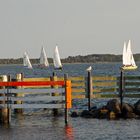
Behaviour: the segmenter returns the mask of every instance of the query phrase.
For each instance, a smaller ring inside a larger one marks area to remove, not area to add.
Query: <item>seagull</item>
[[[92,67],[90,66],[85,70],[87,71],[91,71],[92,69]]]

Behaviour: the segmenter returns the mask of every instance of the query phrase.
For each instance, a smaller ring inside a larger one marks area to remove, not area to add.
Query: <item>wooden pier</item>
[[[65,122],[67,125],[68,121],[68,109],[70,109],[72,105],[70,104],[72,103],[71,98],[71,81],[66,79],[65,80],[53,81],[47,81],[43,80],[37,81],[36,80],[30,81],[7,81],[1,80],[0,85],[0,87],[3,87],[0,90],[1,95],[0,98],[1,103],[0,106],[0,119],[1,123],[10,123],[11,119],[11,110],[13,109],[38,108],[57,109],[59,109],[60,108],[65,110]],[[24,94],[24,96],[17,96],[17,94]],[[53,93],[57,93],[57,96],[52,95]],[[54,88],[54,86],[59,86],[59,88]],[[15,88],[17,87],[22,87],[20,88]]]
[[[112,97],[116,97],[120,98],[120,89],[123,90],[123,97],[140,97],[139,93],[140,89],[140,76],[128,76],[124,75],[123,83],[123,87],[121,89],[120,81],[121,83],[121,74],[119,77],[111,76],[98,76],[82,77],[57,77],[56,75],[52,75],[56,77],[31,78],[27,78],[20,75],[15,79],[8,78],[8,76],[1,76],[0,81],[0,120],[3,122],[10,123],[11,111],[13,109],[17,110],[14,112],[22,113],[22,109],[27,108],[49,108],[54,110],[54,114],[57,114],[57,109],[62,108],[65,110],[65,121],[67,124],[68,120],[68,109],[72,107],[72,99],[75,98],[89,98],[89,103],[91,98],[110,97],[110,94]],[[37,95],[35,99],[33,95]],[[89,111],[90,109],[90,102],[89,104]],[[50,103],[46,103],[47,100]],[[42,103],[39,102],[41,101]]]

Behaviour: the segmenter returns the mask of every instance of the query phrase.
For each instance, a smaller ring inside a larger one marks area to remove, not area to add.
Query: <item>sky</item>
[[[53,57],[54,49],[57,44],[61,58],[65,58],[69,56],[85,55],[92,54],[122,54],[123,46],[124,41],[131,39],[132,45],[132,53],[140,53],[140,0],[0,0],[0,58],[21,58],[26,50],[30,58],[39,58],[42,45],[45,49],[48,57]]]

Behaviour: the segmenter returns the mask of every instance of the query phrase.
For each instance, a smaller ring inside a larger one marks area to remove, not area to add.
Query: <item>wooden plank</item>
[[[140,86],[140,82],[137,82],[134,81],[130,82],[125,82],[125,86]]]
[[[93,93],[95,93],[98,92],[96,93],[101,92],[101,89],[99,89],[93,88]]]
[[[79,88],[81,89],[76,88],[72,88],[72,93],[77,93],[75,92],[80,93],[78,92],[82,93],[85,92],[85,89]]]
[[[116,86],[118,84],[115,82],[95,82],[94,80],[93,84],[93,88],[94,86],[103,87]]]
[[[100,92],[117,92],[116,88],[106,88],[108,89],[105,88],[100,90],[102,91]]]
[[[124,93],[127,92],[133,92],[131,93],[136,92],[140,92],[140,88],[134,88],[130,87],[132,88],[125,88]]]
[[[125,80],[140,80],[140,76],[125,76]]]
[[[9,89],[9,93],[35,93],[33,94],[37,93],[35,94],[44,93],[54,93],[55,92],[60,93],[64,93],[65,91],[65,89],[63,88],[53,89],[55,88],[50,89],[52,88],[48,89],[47,88],[35,89],[26,89],[20,88],[22,89]],[[7,89],[0,89],[0,93],[7,94]]]
[[[44,86],[21,86],[24,88],[35,88],[33,89],[40,88],[51,88],[51,86],[50,85],[46,85]],[[61,85],[60,87],[62,87]]]
[[[44,93],[52,93],[56,92],[61,93],[65,92],[65,89],[63,88],[53,89],[55,88],[49,89],[45,89],[41,88],[43,89],[10,89],[10,93],[35,93],[33,94],[37,93],[35,94]]]
[[[23,81],[50,81],[50,78],[45,78],[41,77],[43,78],[23,78]]]
[[[12,101],[19,101],[17,100],[24,101],[29,101],[33,102],[42,101],[48,102],[53,101],[64,101],[65,100],[65,96],[38,96],[40,97],[36,96],[28,97],[30,96],[26,97],[9,97],[9,100]],[[4,100],[7,101],[7,97],[6,96],[4,97],[0,97],[0,100]]]
[[[21,81],[22,82],[0,82],[0,86],[6,86],[10,87],[13,86],[11,87],[16,86],[42,86],[53,85],[51,86],[56,85],[60,85],[64,86],[65,84],[65,82],[63,81],[29,81],[25,82]]]
[[[40,77],[42,78],[23,78],[23,81],[50,81],[50,78],[46,78]],[[39,87],[30,86],[26,87],[28,86],[24,86],[24,88],[30,88],[28,87],[33,88],[46,87],[52,87],[49,85],[45,86],[37,86]]]
[[[0,89],[0,93],[5,94],[7,93],[7,89]]]
[[[43,77],[41,78],[24,78],[23,81],[50,81],[50,78],[46,78],[48,77],[44,78]],[[40,86],[36,87],[32,86],[28,86],[28,87],[33,88],[46,87],[52,87],[49,85],[45,85],[47,86]],[[64,77],[58,77],[58,79],[56,80],[60,81],[64,81]],[[27,88],[27,86],[24,86],[24,88]],[[61,87],[60,85],[59,87]]]
[[[60,81],[64,81],[64,77],[57,77],[57,80]]]
[[[84,81],[85,79],[85,77],[69,77],[68,79],[72,81]]]
[[[85,97],[85,95],[81,94],[79,95],[72,95],[72,99],[84,99]]]
[[[46,108],[50,109],[57,108],[63,108],[66,106],[63,104],[14,104],[8,105],[4,104],[0,104],[0,108],[6,108],[4,107],[8,108],[6,107],[13,109],[22,109],[22,108],[26,109],[30,108],[34,109],[41,108]]]
[[[93,88],[93,92],[95,93],[108,92],[117,92],[117,89],[115,88]]]
[[[72,87],[85,87],[85,82],[75,82],[77,83],[72,83]]]
[[[23,81],[50,81],[50,78],[46,78],[40,77],[42,78],[23,78]],[[45,86],[40,86],[36,87],[32,86],[28,86],[29,89],[29,87],[32,88],[47,87],[52,87],[49,85]],[[27,88],[27,86],[24,86],[24,88]]]
[[[97,80],[101,81],[99,80],[104,80],[109,81],[110,80],[114,81],[117,80],[117,77],[111,76],[94,76],[93,75],[92,80],[99,81]]]

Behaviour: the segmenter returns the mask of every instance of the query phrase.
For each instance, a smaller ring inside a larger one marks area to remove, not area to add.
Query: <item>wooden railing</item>
[[[101,94],[113,94],[118,95],[119,93],[119,87],[120,77],[110,76],[92,76],[93,90],[93,97],[100,97]],[[87,82],[85,77],[83,76],[79,77],[69,77],[69,80],[71,80],[72,86],[72,98],[85,98],[85,96],[87,93],[87,86],[86,82]],[[140,90],[140,76],[125,76],[125,93],[126,95],[131,93],[140,94],[138,93]],[[39,81],[41,80],[50,81],[50,78],[25,78],[22,80],[27,81]],[[64,80],[64,78],[62,77],[58,77],[58,80]]]
[[[1,93],[0,100],[0,121],[4,122],[9,123],[11,119],[11,109],[16,109],[35,108],[46,108],[53,109],[64,108],[65,110],[65,123],[67,123],[68,109],[72,107],[71,94],[71,81],[65,78],[65,80],[53,81],[42,81],[42,79],[37,81],[38,80],[31,80],[27,79],[23,81],[1,81],[0,84],[1,89],[0,90],[0,95]],[[24,96],[17,96],[17,94],[24,94]],[[55,88],[55,86],[59,86],[59,88]],[[58,93],[56,97],[54,93]],[[15,102],[16,100],[16,104]]]
[[[120,77],[110,76],[92,76],[93,84],[93,95],[100,94],[118,94],[119,92],[119,87]],[[72,97],[75,98],[82,97],[84,98],[87,92],[86,88],[87,88],[86,82],[86,78],[83,76],[76,76],[74,77],[68,77],[69,80],[71,80],[72,88]],[[138,93],[140,90],[140,76],[128,76],[126,75],[124,76],[125,80],[125,92],[126,94],[133,93]],[[50,77],[34,78],[29,78],[23,77],[22,81],[26,81],[24,82],[31,81],[51,81],[51,79]],[[57,77],[57,81],[64,80],[64,77]],[[51,87],[50,85],[46,85],[45,87]],[[38,85],[38,88],[43,86]],[[30,86],[30,87],[35,88],[37,87]],[[22,86],[25,87],[26,89],[26,86]]]

